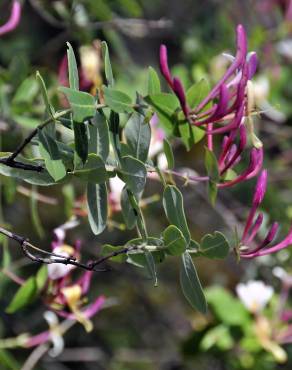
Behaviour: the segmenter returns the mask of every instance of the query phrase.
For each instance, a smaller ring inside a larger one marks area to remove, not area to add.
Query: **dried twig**
[[[32,261],[41,264],[47,264],[58,263],[68,265],[72,265],[86,270],[99,272],[107,270],[103,269],[96,269],[97,266],[116,256],[128,253],[128,252],[138,248],[138,246],[129,246],[122,249],[109,254],[94,261],[90,261],[86,263],[79,262],[75,257],[67,257],[54,253],[43,250],[35,246],[29,242],[29,240],[5,229],[0,226],[0,233],[14,240],[20,244],[23,253],[27,257]],[[34,254],[29,250],[32,249],[40,253],[49,256],[47,257],[43,257]]]

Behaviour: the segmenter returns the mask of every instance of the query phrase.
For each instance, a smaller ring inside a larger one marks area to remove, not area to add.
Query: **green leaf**
[[[127,262],[134,265],[138,267],[145,268],[148,270],[149,266],[147,264],[146,255],[145,257],[145,252],[146,251],[137,249],[129,252],[128,253],[128,257]],[[142,238],[139,238],[133,239],[128,242],[126,246],[145,246],[145,244],[148,246],[155,246],[163,248],[163,242],[161,239],[150,237],[148,237],[146,241]],[[156,250],[158,251],[154,251],[150,252],[153,257],[155,263],[157,264],[163,262],[165,255],[164,251],[160,250]]]
[[[104,64],[105,72],[106,79],[109,86],[113,86],[114,85],[114,81],[112,69],[110,60],[108,46],[106,42],[104,40],[101,44],[102,48],[102,52],[104,60]]]
[[[177,118],[175,113],[177,108],[179,107],[179,103],[177,98],[173,94],[159,93],[161,94],[156,94],[145,97],[145,101],[153,107],[157,114],[161,123],[162,123],[165,130],[168,134],[172,134],[174,128],[178,123]]]
[[[187,244],[185,239],[182,233],[176,226],[172,225],[170,225],[164,230],[163,235],[164,243],[167,248],[167,253],[174,256],[179,255],[180,255],[186,251],[186,248]]]
[[[224,325],[219,325],[215,327],[207,331],[207,332],[202,339],[200,346],[203,351],[209,351],[214,345],[222,351],[224,351],[231,350],[234,346],[234,341],[232,336],[231,335],[229,328]]]
[[[110,139],[114,152],[116,160],[119,161],[119,160],[121,156],[121,145],[119,135],[120,120],[119,115],[113,111],[110,112],[109,121]]]
[[[12,356],[8,350],[0,349],[0,362],[3,367],[3,370],[18,370],[21,368],[21,364]]]
[[[144,116],[136,112],[132,114],[132,115],[126,125],[124,131],[127,143],[134,157],[142,161],[142,162],[146,162],[148,155],[151,137],[151,131],[149,123],[146,121]]]
[[[187,244],[189,244],[191,238],[185,216],[183,202],[183,197],[181,193],[178,188],[172,185],[168,185],[165,189],[163,195],[163,205],[165,213],[170,224],[174,225],[181,231],[184,236],[186,240]]]
[[[122,191],[121,198],[121,208],[123,217],[126,225],[128,229],[133,229],[137,222],[137,214],[131,204],[128,196],[128,192],[126,186],[125,186]]]
[[[148,90],[148,95],[152,95],[159,94],[161,91],[160,80],[157,73],[156,72],[152,67],[149,67],[148,70],[148,85],[147,92]]]
[[[198,127],[190,125],[189,122],[185,121],[186,122],[180,122],[178,128],[180,137],[185,146],[188,151],[196,144],[203,139],[205,135],[205,131],[202,129]]]
[[[71,89],[75,90],[79,90],[79,78],[77,64],[73,48],[69,42],[67,42],[67,48],[68,46],[67,53],[68,64],[69,80],[69,85]]]
[[[216,202],[218,191],[217,183],[211,180],[211,181],[208,182],[208,194],[211,204],[214,206]]]
[[[66,176],[66,169],[62,161],[58,147],[55,140],[49,135],[45,134],[42,130],[38,130],[39,146],[40,152],[45,161],[45,165],[49,173],[54,179],[56,181],[60,180]]]
[[[234,325],[244,327],[250,323],[251,319],[249,313],[240,301],[231,295],[228,291],[221,287],[217,286],[215,286],[206,289],[206,294],[207,300],[213,311],[219,320],[219,321],[228,325]]]
[[[99,235],[105,229],[106,225],[108,211],[107,192],[106,183],[99,184],[87,183],[87,200],[88,218],[92,231],[95,235]]]
[[[12,101],[14,105],[15,104],[19,104],[24,103],[31,104],[37,95],[39,90],[39,86],[34,76],[29,76],[31,77],[26,78],[17,89]]]
[[[48,275],[48,270],[47,265],[43,265],[38,271],[36,275],[36,284],[38,292],[40,292],[45,286],[47,281]]]
[[[94,97],[88,93],[79,91],[65,87],[60,87],[59,90],[65,94],[69,102],[73,112],[73,117],[74,121],[82,123],[86,119],[92,118],[95,114],[96,110],[96,105]]]
[[[88,149],[88,153],[93,153],[97,154],[105,161],[107,160],[109,153],[109,130],[106,118],[102,113],[96,112],[91,124],[88,125],[89,131]]]
[[[11,118],[18,124],[28,129],[32,129],[36,128],[39,124],[39,119],[34,118],[25,116],[24,114],[20,115],[12,114]]]
[[[0,163],[0,174],[10,177],[18,178],[31,184],[36,185],[44,186],[55,185],[55,181],[49,174],[46,170],[40,172],[9,167],[9,166]],[[35,165],[40,165],[40,161],[36,161],[28,160],[18,155],[18,160],[25,164]],[[0,157],[7,157],[12,153],[4,153],[0,153]]]
[[[207,148],[205,148],[205,165],[207,172],[208,175],[210,179],[208,183],[208,192],[211,203],[214,207],[215,204],[218,191],[217,184],[219,182],[220,178],[219,168],[218,164],[217,159],[214,153]]]
[[[39,84],[43,97],[47,112],[54,120],[54,116],[55,112],[54,109],[50,103],[48,96],[47,89],[44,80],[38,70],[36,73],[36,78]]]
[[[31,277],[18,289],[15,295],[6,310],[6,312],[11,314],[28,305],[35,297],[37,292],[37,288],[36,279],[33,277]]]
[[[203,99],[209,93],[210,89],[209,83],[208,83],[206,79],[201,79],[200,81],[194,84],[187,90],[186,95],[187,102],[190,107],[194,109]],[[206,107],[203,108],[206,109]]]
[[[104,97],[106,105],[115,112],[118,113],[129,113],[134,111],[133,106],[131,98],[128,95],[121,91],[113,89],[109,87],[104,86],[103,90],[104,92]]]
[[[163,142],[163,147],[165,155],[166,155],[168,166],[169,169],[173,169],[174,167],[174,157],[173,153],[172,148],[168,140],[166,139],[164,139]]]
[[[220,178],[219,172],[219,168],[218,164],[217,159],[213,151],[211,151],[207,148],[205,148],[205,165],[207,172],[208,175],[211,181],[218,182]]]
[[[102,256],[106,256],[113,253],[121,251],[125,249],[125,247],[121,246],[114,246],[107,244],[102,246],[101,255]],[[121,254],[111,257],[110,260],[114,262],[121,263],[126,261],[127,259],[127,254],[125,253],[121,253]]]
[[[73,172],[73,174],[80,178],[81,180],[95,184],[100,184],[105,182],[109,177],[105,167],[105,165],[101,157],[98,156],[94,154],[90,154],[86,163],[82,169],[78,169]]]
[[[209,258],[215,258],[224,259],[229,254],[230,248],[229,244],[226,238],[221,232],[215,231],[215,232],[212,236],[211,234],[207,234],[201,239],[200,248],[200,252],[202,252],[204,256],[208,257]]]
[[[85,163],[87,159],[88,155],[88,140],[87,131],[85,123],[79,123],[75,121],[73,121],[74,138],[75,146],[74,164],[77,168],[80,162]]]
[[[146,266],[149,274],[153,280],[154,286],[156,287],[158,286],[158,282],[157,277],[156,268],[153,256],[152,255],[149,251],[146,251],[145,254],[146,262]]]
[[[205,298],[199,278],[191,257],[188,252],[184,252],[182,256],[181,262],[180,279],[182,290],[186,298],[192,307],[196,309],[200,312],[204,314],[207,312],[207,304]]]
[[[125,182],[130,190],[135,194],[141,193],[144,189],[146,183],[147,171],[144,165],[141,161],[130,156],[126,156],[121,159],[121,164],[122,168],[118,173],[119,177]]]

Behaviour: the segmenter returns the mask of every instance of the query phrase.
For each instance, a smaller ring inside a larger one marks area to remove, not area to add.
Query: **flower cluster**
[[[167,50],[165,45],[161,45],[160,52],[160,68],[162,73],[168,84],[178,98],[182,109],[187,120],[192,124],[198,126],[207,125],[207,134],[224,133],[237,128],[240,124],[247,108],[247,104],[246,91],[248,82],[253,76],[256,70],[257,64],[257,57],[255,52],[247,53],[247,41],[245,32],[243,26],[239,25],[237,28],[237,52],[235,57],[228,55],[227,57],[231,60],[231,64],[225,73],[205,98],[195,107],[189,107],[184,89],[182,83],[178,77],[172,77],[169,69],[167,59]],[[213,123],[219,124],[226,123],[223,127],[213,129]],[[207,107],[212,101],[217,101],[211,107]]]
[[[253,147],[250,151],[249,157],[250,157],[248,168],[234,179],[220,184],[219,187],[228,187],[249,179],[257,175],[262,167],[263,159],[263,149],[261,143],[254,134],[252,116],[254,108],[254,89],[251,80],[256,71],[257,65],[257,57],[255,52],[247,53],[247,39],[243,25],[237,26],[237,51],[235,57],[224,54],[231,62],[229,67],[222,77],[202,101],[196,107],[190,107],[187,102],[187,97],[183,86],[179,78],[172,76],[168,66],[166,45],[162,45],[160,49],[160,69],[169,86],[177,96],[186,119],[192,125],[203,127],[206,129],[208,149],[213,151],[213,134],[227,134],[223,139],[221,153],[219,157],[219,168],[220,176],[224,176],[228,169],[232,169],[241,159],[241,155],[247,147],[247,129],[251,140]],[[238,137],[239,143],[235,144]]]
[[[85,328],[88,331],[92,330],[92,324],[89,319],[99,311],[101,304],[104,300],[103,296],[97,297],[94,302],[86,307],[83,307],[90,285],[93,272],[91,271],[87,271],[78,279],[74,281],[71,273],[75,266],[53,263],[48,266],[48,275],[47,288],[45,294],[45,301],[48,307],[55,312],[61,317],[79,321]],[[78,258],[81,245],[80,241],[76,241],[74,247],[65,244],[65,232],[66,228],[70,228],[76,226],[76,222],[72,221],[54,230],[55,239],[52,243],[52,251],[57,254],[66,257],[73,257]]]

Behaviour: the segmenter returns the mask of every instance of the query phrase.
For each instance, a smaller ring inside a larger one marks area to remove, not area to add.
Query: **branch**
[[[93,271],[97,272],[106,271],[103,269],[96,269],[96,265],[97,266],[105,262],[111,258],[123,254],[125,254],[130,251],[138,248],[138,246],[129,246],[122,249],[109,254],[94,261],[90,261],[86,263],[79,262],[75,257],[67,257],[51,252],[46,251],[39,248],[30,243],[29,240],[5,229],[0,226],[0,233],[14,240],[20,244],[23,254],[27,257],[32,261],[41,264],[47,264],[58,263],[66,265],[72,265],[89,271]],[[49,256],[50,257],[42,257],[35,255],[28,249],[32,249],[42,254]]]
[[[31,141],[37,134],[38,130],[42,129],[50,123],[64,116],[70,112],[71,110],[68,109],[55,114],[54,116],[49,118],[35,128],[24,140],[14,152],[8,157],[8,161],[13,162],[14,162],[14,160]]]
[[[10,157],[6,157],[8,158],[1,158],[0,160],[0,164],[3,164],[9,167],[21,169],[31,171],[41,172],[43,169],[43,167],[39,165],[33,165],[27,164],[17,161],[16,161]]]
[[[13,168],[16,168],[24,170],[40,172],[43,170],[43,167],[39,165],[32,165],[17,161],[15,159],[22,151],[32,140],[37,134],[38,130],[42,129],[50,123],[65,115],[71,111],[72,110],[65,110],[55,114],[54,116],[49,118],[36,127],[23,141],[19,146],[11,155],[6,158],[2,158],[0,159],[0,163]]]

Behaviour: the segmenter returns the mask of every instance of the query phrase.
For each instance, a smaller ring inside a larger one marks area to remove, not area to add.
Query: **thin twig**
[[[54,116],[49,118],[35,128],[24,140],[19,146],[8,158],[9,162],[10,160],[12,163],[19,153],[20,154],[25,147],[25,146],[29,144],[34,137],[35,136],[37,135],[38,131],[42,129],[50,123],[64,116],[70,112],[72,110],[65,110],[55,114]]]
[[[41,264],[49,264],[56,263],[75,266],[89,271],[94,271],[99,272],[107,270],[102,269],[96,269],[96,266],[102,264],[113,257],[123,254],[138,248],[138,246],[130,246],[126,247],[121,250],[118,250],[111,253],[94,261],[90,261],[86,263],[79,262],[75,257],[67,257],[54,253],[43,250],[37,247],[32,244],[25,238],[7,230],[1,227],[0,228],[0,233],[14,240],[20,244],[23,254],[27,257],[32,261]],[[29,249],[32,249],[37,251],[50,257],[42,257],[34,255]]]

